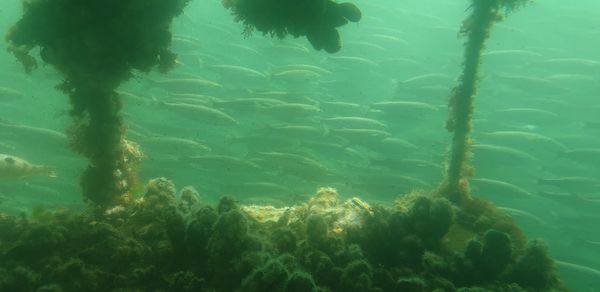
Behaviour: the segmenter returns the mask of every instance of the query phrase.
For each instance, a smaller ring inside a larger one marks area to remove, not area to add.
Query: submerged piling
[[[85,198],[101,209],[111,205],[122,195],[131,190],[136,179],[136,159],[132,159],[132,144],[124,139],[125,126],[121,113],[121,98],[115,91],[121,83],[133,76],[133,70],[146,72],[155,67],[166,73],[175,64],[175,54],[169,50],[171,39],[170,25],[173,18],[180,14],[190,0],[43,0],[23,0],[23,14],[20,20],[12,26],[6,37],[9,49],[30,73],[37,65],[37,58],[29,54],[33,48],[39,47],[42,61],[53,66],[65,80],[57,87],[69,96],[73,122],[69,130],[71,148],[88,159],[88,166],[81,178],[80,183]]]
[[[461,203],[464,199],[469,197],[468,183],[467,179],[473,172],[473,167],[469,164],[472,127],[471,123],[477,87],[481,59],[485,44],[495,23],[503,19],[506,14],[527,3],[530,0],[471,0],[470,8],[472,13],[463,21],[460,33],[466,39],[464,51],[463,71],[459,79],[459,84],[453,89],[449,101],[449,115],[446,125],[447,130],[454,133],[451,146],[446,172],[446,177],[440,189],[441,194],[456,203]]]

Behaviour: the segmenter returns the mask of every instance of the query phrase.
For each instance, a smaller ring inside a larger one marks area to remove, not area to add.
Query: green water
[[[124,95],[124,116],[129,128],[127,138],[139,144],[146,155],[141,167],[142,181],[161,176],[171,178],[178,187],[193,186],[206,202],[215,202],[223,195],[230,195],[243,203],[258,203],[282,206],[306,200],[320,186],[334,186],[343,197],[358,196],[369,201],[390,205],[396,197],[414,190],[431,190],[441,182],[450,135],[444,128],[447,98],[461,70],[463,40],[457,37],[467,6],[466,1],[356,1],[364,14],[360,23],[340,27],[344,48],[336,55],[314,50],[305,38],[277,40],[256,33],[244,39],[243,28],[218,1],[193,1],[174,25],[173,51],[179,54],[177,67],[166,76],[156,73],[137,76],[119,88]],[[545,239],[566,285],[574,291],[597,291],[600,286],[600,174],[600,83],[600,6],[594,1],[545,0],[519,10],[495,26],[483,57],[480,85],[475,102],[473,164],[476,170],[471,185],[474,196],[482,195],[508,211],[531,238]],[[43,66],[28,76],[14,57],[1,49],[0,62],[0,153],[11,154],[55,169],[58,176],[0,180],[0,211],[15,215],[36,206],[84,208],[77,180],[87,163],[70,151],[62,134],[70,122],[68,100],[55,87],[62,79],[52,68]],[[20,16],[19,1],[5,1],[0,8],[0,31],[6,31]],[[214,111],[190,114],[176,105],[197,104]],[[199,79],[202,83],[184,82],[180,80]]]

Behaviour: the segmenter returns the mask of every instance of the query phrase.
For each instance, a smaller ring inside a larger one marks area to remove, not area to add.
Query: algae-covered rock
[[[534,240],[527,247],[524,254],[518,261],[510,273],[509,279],[520,285],[523,288],[536,291],[547,291],[559,285],[559,280],[554,265],[554,261],[549,257],[547,248],[543,242],[539,240]]]
[[[280,212],[281,218],[267,221],[257,220],[255,211],[269,209],[240,205],[230,198],[224,198],[214,207],[195,200],[192,207],[177,200],[175,186],[170,180],[160,178],[149,181],[144,197],[123,203],[119,221],[110,216],[77,215],[72,212],[41,212],[31,219],[0,216],[0,222],[13,237],[0,236],[0,291],[206,291],[426,291],[562,291],[552,264],[543,245],[535,241],[525,250],[515,249],[508,233],[490,228],[479,235],[477,231],[465,250],[452,250],[445,245],[433,244],[448,226],[438,221],[443,218],[466,229],[470,227],[455,220],[445,199],[416,196],[401,209],[356,204],[351,201],[324,200],[320,208],[308,208],[309,202],[287,208],[304,210],[296,213]],[[349,213],[358,221],[338,232],[335,222],[344,221]],[[326,194],[338,194],[331,189]]]

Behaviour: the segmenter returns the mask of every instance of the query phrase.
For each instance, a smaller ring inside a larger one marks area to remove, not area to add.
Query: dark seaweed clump
[[[342,45],[339,33],[336,28],[351,22],[357,22],[361,19],[362,13],[353,3],[337,3],[331,0],[223,0],[223,5],[232,11],[237,21],[241,21],[245,26],[245,34],[249,34],[255,29],[263,33],[282,38],[289,34],[295,37],[306,36],[316,50],[323,49],[331,54],[340,50]]]
[[[173,183],[163,178],[150,181],[144,196],[133,202],[108,210],[102,218],[72,213],[66,210],[38,212],[29,217],[0,216],[0,291],[303,291],[562,291],[546,249],[539,240],[522,247],[513,237],[517,235],[503,224],[486,223],[483,214],[465,214],[469,210],[459,210],[445,199],[420,195],[396,208],[375,207],[364,213],[361,224],[340,232],[333,232],[331,216],[309,211],[280,217],[279,221],[258,222],[231,199],[223,198],[216,207],[202,204],[193,190],[187,189],[177,199]],[[479,220],[478,226],[461,224],[461,217]]]
[[[9,49],[30,73],[37,65],[36,57],[29,55],[32,49],[39,47],[41,60],[55,67],[65,80],[58,87],[70,98],[73,123],[70,129],[71,146],[78,153],[88,158],[89,164],[81,178],[81,184],[85,198],[101,206],[110,205],[120,195],[127,192],[135,182],[135,168],[129,162],[127,144],[123,139],[125,128],[120,112],[122,99],[115,91],[120,83],[130,78],[133,70],[148,71],[155,67],[164,72],[172,68],[175,63],[175,54],[169,50],[171,39],[170,25],[173,18],[181,13],[189,0],[23,0],[23,14],[21,19],[11,28],[6,37]]]

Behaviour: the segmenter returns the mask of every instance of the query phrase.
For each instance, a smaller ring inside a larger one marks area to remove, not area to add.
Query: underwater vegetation
[[[120,84],[132,77],[133,70],[146,72],[155,67],[166,73],[175,63],[175,54],[169,50],[171,39],[170,24],[173,18],[181,13],[189,0],[166,1],[162,0],[143,1],[139,0],[80,1],[76,0],[34,0],[23,2],[23,16],[10,30],[6,37],[9,49],[30,73],[37,65],[36,57],[29,55],[32,49],[39,47],[42,62],[52,65],[65,78],[58,88],[70,97],[71,108],[70,112],[73,122],[69,131],[72,150],[88,158],[89,164],[82,176],[80,182],[85,198],[100,206],[106,206],[110,204],[136,184],[136,159],[131,159],[137,151],[135,145],[124,140],[125,125],[121,115],[121,97],[115,91]]]
[[[490,37],[491,31],[495,23],[502,20],[505,15],[530,2],[530,0],[492,0],[488,1],[472,0],[470,7],[471,13],[463,22],[460,33],[466,38],[464,53],[463,70],[459,80],[459,84],[454,88],[449,100],[449,116],[446,123],[447,130],[454,133],[451,146],[451,151],[447,168],[447,177],[441,188],[443,193],[451,200],[458,203],[469,196],[467,177],[473,174],[473,168],[469,165],[471,140],[470,135],[472,128],[471,122],[472,118],[480,64],[486,40]]]
[[[352,3],[339,3],[329,0],[309,0],[305,1],[291,0],[223,0],[223,5],[232,11],[236,19],[245,25],[245,34],[250,35],[254,29],[266,34],[282,38],[289,34],[295,37],[305,36],[316,50],[324,49],[328,53],[338,52],[342,46],[340,35],[336,28],[351,22],[358,22],[362,16],[361,11]]]
[[[496,210],[491,205],[481,204],[468,209],[459,209],[446,199],[423,194],[412,194],[398,201],[395,207],[370,206],[352,199],[342,202],[334,188],[322,188],[308,201],[281,209],[263,209],[254,205],[239,206],[232,198],[223,197],[215,207],[202,203],[197,192],[190,188],[184,188],[177,194],[174,183],[164,178],[150,180],[143,196],[108,210],[101,217],[73,213],[67,210],[38,210],[29,217],[0,217],[0,290],[5,291],[337,291],[562,291],[551,260],[542,242],[533,241],[528,244],[509,217]]]

